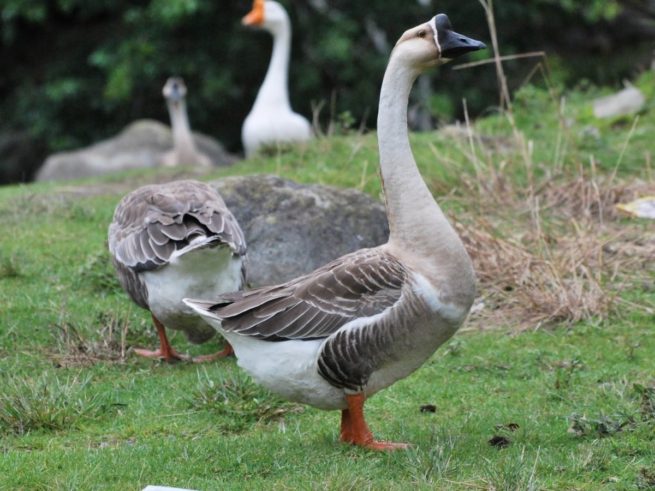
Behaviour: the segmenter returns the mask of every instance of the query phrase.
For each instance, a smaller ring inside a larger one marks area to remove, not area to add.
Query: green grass
[[[386,455],[338,444],[338,414],[282,402],[248,380],[231,359],[200,367],[190,364],[164,365],[132,357],[129,346],[154,346],[157,341],[147,313],[133,306],[114,280],[106,251],[106,230],[119,197],[129,188],[156,178],[181,176],[179,169],[128,173],[73,183],[17,186],[0,188],[0,361],[0,489],[99,489],[136,490],[153,483],[197,489],[485,489],[508,490],[546,489],[615,490],[650,489],[655,485],[655,343],[653,314],[645,309],[618,308],[609,316],[519,334],[502,323],[489,330],[461,332],[415,373],[367,402],[368,423],[379,438],[413,443],[412,449]],[[560,132],[555,103],[541,91],[530,94],[527,88],[517,103],[517,121],[527,140],[533,140],[533,172],[545,173],[556,164],[573,175],[594,156],[600,173],[610,174],[620,160],[617,179],[649,178],[645,155],[655,128],[653,110],[641,115],[635,130],[632,120],[597,124],[602,139],[589,142],[583,129],[590,124],[588,93],[571,93],[567,107],[566,148],[555,163],[555,142]],[[272,157],[259,157],[204,178],[259,172],[277,173],[298,181],[358,188],[378,197],[376,138],[371,134],[320,139],[304,149]],[[434,133],[412,136],[415,154],[427,181],[451,213],[468,213],[477,205],[466,200],[468,188],[463,184],[477,173],[468,143]],[[476,147],[481,160],[490,159],[517,186],[528,179],[530,171],[511,144],[511,132],[501,116],[491,116],[476,125],[479,132],[511,145],[487,151],[483,145]],[[654,291],[628,283],[620,295],[634,303],[655,303]],[[174,334],[171,342],[180,349],[196,354],[214,352],[214,342],[196,348]],[[421,411],[423,405],[435,405],[435,412]],[[504,210],[510,216],[522,211]]]

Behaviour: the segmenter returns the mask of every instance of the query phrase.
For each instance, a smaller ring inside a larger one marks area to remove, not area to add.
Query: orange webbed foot
[[[372,440],[374,441],[360,445],[371,450],[380,451],[384,451],[405,450],[412,447],[410,444],[404,443],[381,441]]]
[[[170,351],[158,349],[156,350],[149,350],[137,348],[133,350],[135,354],[144,357],[152,359],[159,359],[164,361],[168,363],[176,363],[181,361],[185,361],[189,360],[189,357],[185,355],[182,355],[171,349]]]
[[[153,324],[154,322],[160,342],[160,348],[156,350],[134,349],[134,351],[137,355],[153,359],[160,359],[168,363],[175,363],[181,361],[186,361],[191,358],[188,356],[179,354],[171,346],[167,338],[164,325],[152,313]]]
[[[234,354],[234,351],[232,347],[228,342],[224,348],[224,349],[219,352],[207,355],[202,355],[192,358],[192,363],[205,363],[214,361],[219,359],[228,357]]]
[[[375,440],[364,418],[363,409],[365,398],[364,394],[357,394],[353,395],[346,395],[346,399],[348,404],[348,409],[342,410],[340,437],[341,441],[350,444],[377,451],[388,451],[406,449],[410,447],[410,444],[381,441]]]

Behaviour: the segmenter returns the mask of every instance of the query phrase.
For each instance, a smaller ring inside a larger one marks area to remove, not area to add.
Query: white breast
[[[330,385],[318,372],[316,360],[323,340],[311,340],[305,341],[295,340],[276,342],[270,342],[232,333],[223,333],[234,348],[238,363],[256,382],[264,386],[272,392],[286,399],[311,405],[321,409],[338,409],[346,407],[344,392]]]
[[[242,140],[248,156],[254,154],[260,146],[273,145],[277,143],[290,143],[308,141],[312,135],[311,127],[309,123],[306,119],[299,115],[290,111],[268,110],[258,108],[249,114],[244,123],[242,131]]]
[[[197,313],[209,324],[228,340],[234,349],[238,365],[246,371],[255,381],[274,393],[288,400],[308,404],[321,409],[342,409],[347,407],[343,390],[333,387],[318,372],[317,359],[324,340],[295,340],[271,342],[223,330],[220,321],[202,309],[198,309]]]
[[[204,322],[186,305],[182,302],[182,298],[215,298],[224,293],[240,290],[242,281],[242,258],[233,255],[231,250],[226,246],[198,248],[184,254],[175,254],[167,265],[154,271],[145,272],[141,274],[146,283],[148,294],[148,301],[151,312],[169,328],[187,330],[193,323],[203,326]]]

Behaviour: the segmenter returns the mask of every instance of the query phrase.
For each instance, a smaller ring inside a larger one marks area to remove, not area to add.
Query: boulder
[[[593,103],[593,110],[595,118],[613,118],[638,113],[646,106],[646,99],[640,90],[635,87],[630,86],[617,93],[612,95],[597,99]]]
[[[197,150],[205,155],[210,159],[214,166],[219,166],[219,167],[231,165],[238,160],[236,156],[227,152],[223,146],[216,139],[198,132],[193,132],[194,143],[195,143]]]
[[[338,257],[361,248],[373,247],[386,242],[389,232],[384,206],[378,201],[358,191],[318,185],[303,185],[271,175],[256,175],[220,179],[212,183],[217,188],[244,231],[248,247],[248,282],[251,287],[280,283],[310,272]]]
[[[73,151],[57,153],[48,157],[36,176],[36,180],[59,180],[101,175],[122,170],[161,166],[163,155],[172,149],[173,143],[171,131],[169,127],[157,121],[151,120],[139,120],[129,125],[115,137],[97,143],[85,148]],[[199,150],[207,155],[216,166],[228,165],[234,162],[235,158],[226,152],[218,142],[207,136],[194,133],[194,139]]]

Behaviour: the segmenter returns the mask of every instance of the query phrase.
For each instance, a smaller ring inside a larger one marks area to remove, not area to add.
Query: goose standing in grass
[[[108,235],[109,250],[121,284],[136,304],[150,311],[159,336],[160,348],[154,351],[136,348],[135,353],[145,357],[160,358],[170,362],[189,358],[178,353],[171,347],[164,327],[183,331],[191,342],[199,344],[212,338],[217,333],[183,303],[182,299],[189,296],[214,296],[241,289],[245,283],[245,263],[246,244],[241,228],[217,191],[207,184],[191,180],[182,180],[164,184],[143,186],[126,195],[117,205]],[[228,343],[224,350],[215,354],[195,357],[194,362],[210,361],[231,354],[233,350]]]
[[[227,338],[233,346],[239,363],[255,380],[281,396],[320,408],[341,410],[341,441],[377,450],[403,448],[407,445],[375,440],[364,419],[363,407],[366,399],[416,370],[458,329],[467,315],[475,296],[475,277],[471,261],[460,239],[440,208],[419,173],[410,148],[407,124],[407,107],[411,87],[421,72],[465,53],[483,48],[484,44],[453,32],[446,14],[439,14],[428,22],[405,32],[392,51],[381,89],[378,124],[381,175],[391,236],[385,245],[348,254],[309,274],[283,284],[220,296],[216,301],[184,300]]]
[[[271,33],[273,37],[273,52],[266,76],[251,111],[245,120],[242,129],[242,142],[247,156],[253,156],[261,146],[308,141],[312,136],[311,125],[307,119],[293,111],[289,102],[288,85],[288,75],[291,44],[291,26],[289,18],[283,6],[273,0],[255,0],[251,12],[242,19],[243,25],[259,27]]]
[[[167,104],[171,122],[174,148],[162,156],[162,162],[164,166],[172,166],[185,165],[208,168],[212,167],[212,162],[208,157],[197,150],[190,127],[186,106],[186,100],[187,88],[182,78],[176,77],[171,77],[167,81],[162,91]]]

